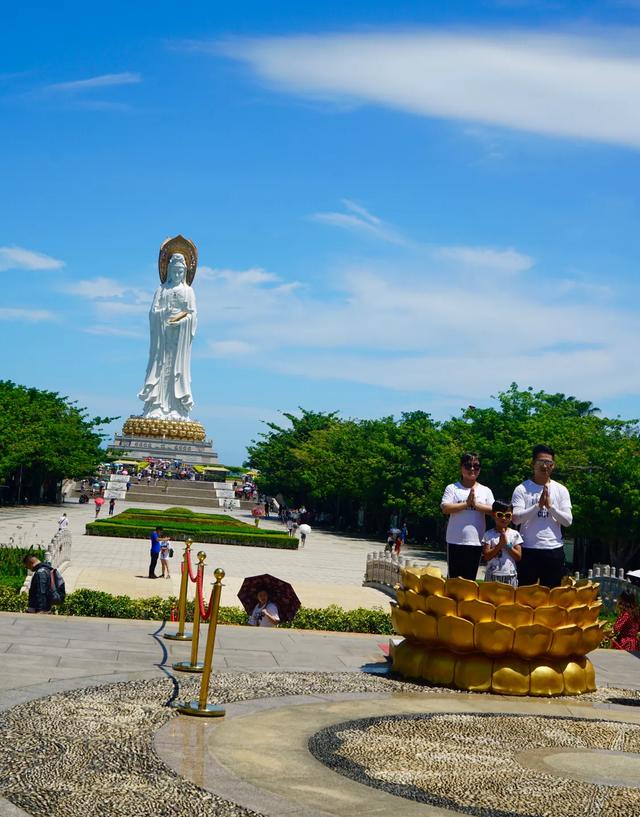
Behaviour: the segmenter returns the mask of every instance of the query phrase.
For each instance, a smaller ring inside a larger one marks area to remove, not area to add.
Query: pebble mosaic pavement
[[[154,733],[176,713],[170,703],[197,698],[200,678],[180,679],[179,689],[176,680],[169,678],[96,686],[58,694],[14,707],[0,715],[0,794],[35,817],[193,817],[251,817],[258,814],[204,790],[177,775],[160,760],[153,747]],[[396,679],[358,673],[228,673],[212,676],[209,703],[224,703],[285,696],[363,693],[423,692],[432,696],[440,692],[452,695],[451,689],[423,687]],[[613,693],[621,700],[639,700],[638,691],[601,689],[582,700],[607,701]],[[369,758],[363,756],[359,782],[370,783]],[[504,810],[495,812],[486,810],[471,813],[516,817],[524,812]],[[625,805],[614,813],[618,817],[640,813],[638,800],[630,811]],[[480,739],[477,746],[480,755],[487,750]],[[358,725],[353,736],[361,741],[362,731]],[[468,745],[464,753],[465,767],[469,767]],[[596,813],[582,810],[579,817],[590,817]],[[480,736],[486,733],[486,721],[482,721]],[[600,817],[614,812],[598,811]],[[316,750],[322,741],[316,736]],[[328,735],[331,746],[336,742]],[[471,693],[452,693],[465,696]]]
[[[581,751],[593,749],[636,754],[640,752],[640,726],[612,721],[561,717],[514,715],[437,714],[370,718],[334,725],[315,734],[308,743],[313,755],[334,770],[350,778],[398,796],[482,817],[634,817],[640,814],[640,789],[620,786],[600,785],[545,773],[520,762],[522,756],[538,749],[560,750],[571,748]]]

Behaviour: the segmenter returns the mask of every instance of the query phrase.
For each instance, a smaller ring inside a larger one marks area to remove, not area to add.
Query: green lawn
[[[154,511],[146,509],[130,508],[115,516],[88,523],[85,530],[88,535],[98,535],[128,538],[147,538],[155,526],[161,526],[165,534],[175,541],[183,541],[190,538],[196,543],[213,543],[285,549],[298,549],[298,540],[279,531],[261,529],[224,514],[206,514],[193,512],[182,508],[171,508],[164,511]]]

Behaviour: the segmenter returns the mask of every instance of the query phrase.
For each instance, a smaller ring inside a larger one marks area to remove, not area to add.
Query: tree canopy
[[[83,476],[94,471],[103,456],[100,426],[115,418],[88,417],[86,411],[67,398],[56,393],[18,385],[10,381],[0,381],[0,481],[8,487],[9,497],[14,499],[19,485],[21,492],[33,499],[41,499],[45,494],[50,497],[61,478]]]
[[[540,442],[555,448],[557,467],[554,477],[568,486],[574,507],[574,523],[570,531],[585,556],[628,567],[640,559],[640,436],[638,421],[603,418],[593,403],[559,393],[553,394],[512,385],[495,397],[496,406],[486,408],[467,407],[459,415],[439,424],[422,410],[374,420],[342,419],[337,412],[323,413],[300,409],[300,415],[284,414],[290,425],[267,424],[268,430],[249,446],[250,465],[260,470],[260,486],[269,494],[281,493],[291,505],[302,504],[330,513],[338,527],[354,526],[363,512],[365,529],[381,534],[393,515],[407,520],[415,533],[442,541],[444,523],[439,504],[446,484],[459,478],[459,455],[466,450],[480,454],[482,465],[481,481],[491,487],[495,496],[509,501],[515,486],[530,475],[531,448]]]

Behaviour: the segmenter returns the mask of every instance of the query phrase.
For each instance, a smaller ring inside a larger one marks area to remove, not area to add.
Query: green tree
[[[259,482],[260,488],[270,495],[282,494],[288,502],[299,503],[305,500],[308,492],[302,473],[302,465],[296,453],[313,432],[326,428],[337,422],[337,412],[314,412],[300,408],[301,416],[284,412],[282,416],[290,422],[290,428],[271,422],[266,423],[268,431],[263,433],[248,446],[248,459],[247,464],[260,472]]]
[[[100,426],[116,418],[87,417],[86,411],[67,398],[56,393],[18,385],[10,381],[0,381],[0,478],[7,486],[10,498],[17,499],[28,495],[31,499],[55,498],[58,482],[65,477],[78,477],[92,472],[103,456],[101,435],[98,430]]]

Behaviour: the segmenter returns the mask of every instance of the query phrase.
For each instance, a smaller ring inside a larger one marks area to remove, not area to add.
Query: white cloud
[[[466,266],[485,268],[498,272],[515,273],[527,271],[534,265],[534,261],[531,257],[518,252],[513,249],[502,250],[486,247],[444,246],[436,249],[436,254],[442,258],[456,262]]]
[[[311,215],[312,220],[341,228],[346,230],[371,236],[383,241],[402,246],[406,246],[411,243],[397,231],[385,223],[378,217],[372,214],[362,206],[348,199],[343,199],[343,203],[348,212],[317,212]]]
[[[64,262],[47,255],[17,246],[5,246],[0,248],[0,271],[15,269],[42,270],[57,269],[64,267]]]
[[[145,314],[149,311],[150,303],[139,302],[109,301],[95,301],[95,307],[96,313],[104,319],[122,317],[124,318],[141,316]]]
[[[94,326],[85,327],[82,331],[88,334],[103,336],[107,336],[131,338],[141,338],[145,336],[144,332],[117,326],[105,325],[98,324]]]
[[[56,315],[47,310],[16,308],[10,308],[2,307],[0,310],[0,320],[11,320],[33,322],[38,322],[54,320]]]
[[[65,285],[62,289],[67,293],[90,299],[121,297],[128,291],[128,288],[120,282],[110,278],[104,277],[97,277],[92,279],[79,280],[75,282]]]
[[[263,79],[283,90],[317,97],[383,105],[415,114],[498,126],[546,135],[640,147],[640,109],[631,101],[640,97],[640,54],[635,30],[614,29],[588,36],[520,30],[487,32],[428,30],[403,33],[371,33],[336,35],[278,37],[199,44],[201,49],[245,62]]]
[[[140,73],[134,72],[122,72],[113,74],[105,74],[84,79],[52,84],[46,86],[46,90],[58,92],[79,92],[109,87],[142,83],[142,77]]]
[[[362,265],[336,271],[319,291],[307,288],[290,292],[284,304],[273,288],[264,287],[243,293],[242,308],[235,312],[219,308],[232,300],[231,290],[218,280],[197,295],[200,313],[205,316],[201,325],[211,357],[228,357],[248,368],[257,364],[250,350],[260,349],[259,366],[294,377],[341,380],[408,392],[430,392],[450,401],[476,403],[481,397],[514,381],[540,388],[588,395],[591,399],[640,393],[640,373],[634,361],[634,350],[640,343],[640,328],[633,313],[602,302],[598,292],[583,291],[578,302],[573,291],[559,292],[555,280],[541,274],[533,290],[527,277],[510,276],[508,286],[487,287],[487,277],[444,274],[434,255],[416,264]],[[516,258],[504,263],[508,273],[526,266],[514,250]],[[554,287],[554,299],[548,299],[549,285]],[[206,315],[216,316],[209,325]]]
[[[256,285],[279,281],[279,277],[259,267],[250,268],[245,270],[237,270],[225,268],[213,268],[206,266],[202,266],[197,269],[199,275],[210,280],[221,279],[232,284],[237,286]]]
[[[244,356],[255,352],[255,347],[245,341],[230,339],[222,341],[209,341],[209,349],[213,357],[222,358],[234,358],[240,356]]]

